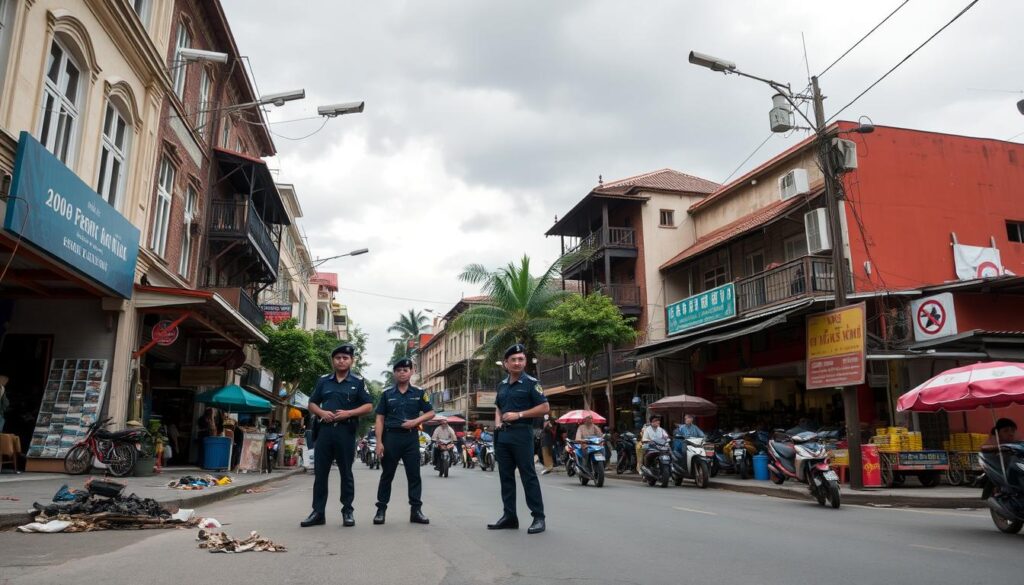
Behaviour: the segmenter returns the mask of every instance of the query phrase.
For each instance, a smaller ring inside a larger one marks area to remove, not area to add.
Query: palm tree
[[[408,357],[410,354],[410,341],[418,341],[420,334],[426,330],[429,319],[421,312],[414,309],[409,309],[407,313],[402,314],[399,319],[390,326],[386,332],[396,334],[399,336],[389,339],[389,342],[396,343],[401,343],[405,349],[403,357]]]
[[[549,311],[560,303],[569,293],[558,289],[553,285],[558,265],[550,267],[537,278],[530,274],[530,258],[524,255],[518,265],[511,263],[493,272],[479,264],[469,264],[459,277],[462,281],[472,284],[482,284],[482,291],[489,299],[483,303],[472,306],[456,318],[450,327],[454,332],[469,329],[485,332],[485,341],[478,351],[486,357],[488,362],[501,358],[505,349],[512,344],[521,343],[526,346],[528,358],[535,356],[539,350],[538,335],[551,326],[552,320],[548,315]]]

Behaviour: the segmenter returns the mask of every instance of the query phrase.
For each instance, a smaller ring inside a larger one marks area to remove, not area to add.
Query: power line
[[[768,135],[735,169],[722,181],[723,185],[727,184],[730,179],[765,145],[774,135],[774,132]]]
[[[351,292],[371,296],[396,300],[426,303],[449,306],[457,304],[456,302],[446,301],[440,301],[403,297],[395,296],[343,287],[339,286],[339,290],[343,290],[347,292]]]
[[[873,28],[868,31],[865,35],[842,54],[831,64],[822,71],[818,76],[820,78],[852,51],[875,31],[880,27],[908,3],[911,0],[904,0],[901,4]]]
[[[943,31],[962,16],[976,4],[980,0],[973,0],[951,19],[916,48],[908,54],[889,70],[859,94],[852,100],[832,115],[826,122],[833,120],[840,114],[852,105],[898,68]]]
[[[297,137],[290,137],[282,135],[272,131],[269,132],[275,136],[280,138],[292,141],[298,141],[303,140],[312,136],[318,133],[325,128],[326,124],[330,121],[331,118],[325,117],[323,123],[315,130],[303,136]]]

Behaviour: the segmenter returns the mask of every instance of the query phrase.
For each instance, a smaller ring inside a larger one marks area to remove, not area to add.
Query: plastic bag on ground
[[[73,524],[69,521],[57,520],[52,520],[46,523],[34,522],[17,527],[18,532],[29,533],[58,533],[63,531]]]
[[[213,518],[202,518],[198,525],[201,528],[209,529],[210,528],[219,528],[223,526],[217,519]]]

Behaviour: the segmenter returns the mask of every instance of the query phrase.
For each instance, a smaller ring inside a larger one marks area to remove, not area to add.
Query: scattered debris
[[[50,517],[55,517],[62,514],[71,516],[84,515],[111,514],[121,516],[143,517],[169,519],[172,513],[155,500],[148,498],[142,499],[135,495],[111,497],[98,497],[85,493],[76,496],[73,501],[66,503],[56,503],[44,505],[37,503],[32,504],[35,510]]]
[[[112,480],[91,478],[85,483],[85,487],[89,494],[113,498],[120,496],[128,484]]]
[[[55,494],[52,499],[53,502],[60,502],[73,501],[76,496],[85,493],[81,490],[73,489],[69,488],[67,484],[63,484],[59,490]]]
[[[176,489],[187,490],[200,490],[207,487],[220,486],[224,486],[232,483],[232,478],[226,475],[219,478],[211,475],[205,475],[203,476],[184,476],[167,484],[167,487]]]
[[[245,494],[255,494],[262,493],[270,491],[270,488],[262,486],[255,486],[257,487],[252,487],[245,490]]]
[[[63,532],[72,525],[72,521],[56,520],[52,520],[47,522],[35,522],[20,526],[16,529],[20,532],[27,533],[52,533]]]
[[[13,501],[15,502],[20,501],[20,498],[15,496],[11,496],[3,495],[4,496],[0,496],[0,501]]]
[[[175,520],[183,522],[187,522],[193,520],[194,516],[194,509],[180,509],[170,516],[170,520]]]
[[[240,541],[232,538],[223,532],[212,532],[205,530],[200,530],[198,534],[199,548],[207,550],[212,553],[221,552],[225,553],[260,552],[287,552],[286,547],[262,537],[255,531],[250,532],[249,537]]]
[[[202,518],[199,521],[198,527],[206,529],[215,528],[221,528],[222,524],[218,520],[214,518]]]

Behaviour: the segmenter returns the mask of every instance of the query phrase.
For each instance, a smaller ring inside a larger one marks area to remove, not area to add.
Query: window
[[[186,190],[186,200],[184,214],[184,226],[181,253],[179,263],[179,274],[186,279],[189,279],[190,263],[192,252],[192,226],[196,219],[196,214],[198,194],[194,186],[190,183]]]
[[[148,19],[151,0],[132,0],[132,5],[140,20],[144,26],[148,26]]]
[[[108,102],[103,123],[99,171],[97,186],[97,193],[115,209],[119,208],[124,189],[125,171],[128,148],[128,124],[114,105]]]
[[[701,290],[705,291],[729,282],[730,274],[729,266],[730,262],[729,254],[727,249],[722,249],[700,260],[698,264],[698,271],[695,277],[695,281],[704,284]]]
[[[1024,243],[1024,222],[1008,221],[1006,222],[1008,239],[1011,242]]]
[[[665,227],[675,227],[674,218],[674,211],[670,210],[662,209],[660,212],[660,226]]]
[[[228,118],[222,118],[223,129],[222,127],[221,147],[228,148],[228,146],[230,135],[230,124],[228,124]]]
[[[211,83],[209,73],[204,69],[201,74],[198,110],[196,122],[196,126],[199,131],[200,135],[206,136],[206,126],[208,119],[208,111],[210,106],[209,93],[210,95]]]
[[[787,262],[807,255],[806,237],[802,234],[787,238],[784,242],[784,257]]]
[[[184,91],[186,83],[187,62],[180,57],[180,50],[191,47],[191,41],[190,34],[184,23],[179,23],[175,49],[174,59],[171,67],[173,74],[173,86],[175,94],[180,98],[184,100]]]
[[[11,25],[13,21],[14,9],[16,3],[9,0],[0,0],[0,82],[2,82],[5,76],[6,65],[9,53],[11,36]]]
[[[765,264],[763,251],[758,251],[747,255],[745,265],[747,277],[763,272]]]
[[[720,265],[704,271],[703,277],[704,283],[704,290],[706,291],[726,283],[728,279],[728,271],[726,265]]]
[[[79,115],[81,70],[59,42],[54,39],[48,56],[43,96],[43,113],[39,137],[42,144],[59,159],[67,165],[71,163],[72,146],[77,130]]]
[[[157,191],[157,201],[153,216],[154,221],[150,246],[159,256],[164,257],[166,250],[167,235],[169,226],[172,197],[175,178],[175,170],[171,161],[166,156],[161,160]]]

